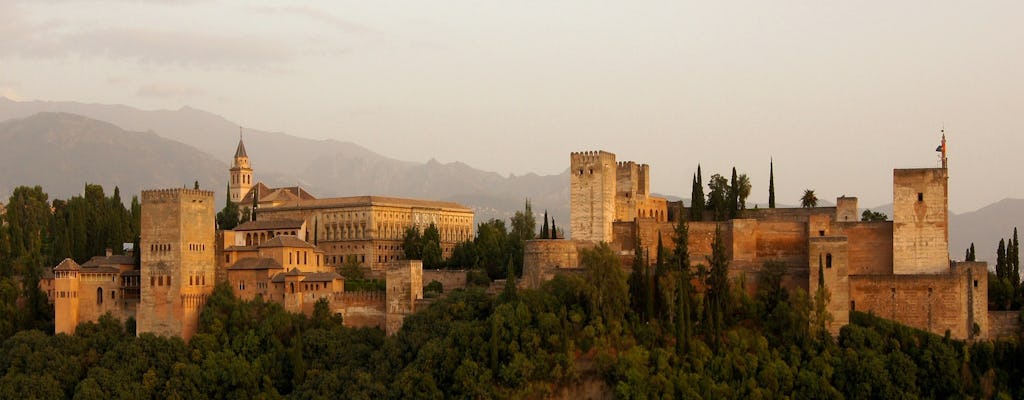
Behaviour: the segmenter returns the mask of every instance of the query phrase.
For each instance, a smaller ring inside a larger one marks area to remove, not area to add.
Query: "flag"
[[[937,152],[941,152],[943,150],[943,146],[941,144],[934,150]]]

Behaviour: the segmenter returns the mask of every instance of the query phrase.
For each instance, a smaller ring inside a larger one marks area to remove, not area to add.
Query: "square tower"
[[[210,191],[184,189],[144,190],[142,196],[141,231],[140,247],[141,255],[141,288],[137,327],[137,333],[147,332],[167,336],[180,336],[187,340],[196,332],[199,314],[215,285],[215,237],[214,194]]]
[[[571,234],[573,239],[597,242],[603,241],[611,243],[612,239],[612,224],[615,219],[615,210],[617,167],[614,154],[603,151],[571,152],[570,175],[571,220],[570,224]]]
[[[948,177],[946,168],[924,168],[920,169],[894,169],[893,190],[893,274],[933,274],[949,272],[948,239]]]

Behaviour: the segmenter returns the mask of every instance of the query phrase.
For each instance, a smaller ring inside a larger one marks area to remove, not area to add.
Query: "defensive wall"
[[[950,268],[946,274],[903,275],[899,274],[873,275],[858,275],[850,277],[850,308],[859,311],[870,311],[881,317],[898,321],[906,325],[942,335],[948,330],[954,338],[988,338],[989,322],[987,307],[987,267],[985,263],[975,262],[960,262]]]
[[[424,286],[433,281],[441,283],[444,293],[448,293],[456,289],[465,288],[467,280],[467,270],[435,270],[425,269],[423,272],[423,276],[422,281]]]

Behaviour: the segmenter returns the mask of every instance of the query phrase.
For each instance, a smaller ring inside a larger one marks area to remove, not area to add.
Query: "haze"
[[[620,158],[652,164],[654,192],[689,197],[690,178],[699,162],[707,176],[734,166],[753,180],[750,204],[767,204],[768,164],[774,157],[778,202],[796,205],[803,189],[813,188],[824,201],[845,194],[859,197],[862,208],[891,202],[891,168],[936,166],[940,129],[945,126],[950,148],[951,210],[967,212],[1006,197],[1024,197],[1019,177],[1024,85],[1024,2],[873,2],[599,2],[589,1],[445,2],[327,2],[299,7],[290,3],[135,1],[0,2],[0,95],[19,100],[59,100],[119,104],[151,109],[174,109],[187,105],[223,115],[245,126],[302,136],[355,142],[387,156],[412,161],[460,162],[506,174],[557,174],[567,169],[569,151],[605,149]]]

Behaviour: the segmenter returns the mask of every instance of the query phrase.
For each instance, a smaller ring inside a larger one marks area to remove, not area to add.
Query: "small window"
[[[923,193],[920,193],[920,191],[917,195],[917,201],[919,202],[923,201]]]
[[[974,288],[977,288],[978,286],[978,280],[974,280],[973,283]]]
[[[830,269],[831,267],[832,269],[832,256],[829,252],[826,256],[826,268]]]
[[[825,236],[825,231],[823,230],[819,230],[819,236]]]
[[[851,300],[850,305],[850,310],[852,311],[856,311],[855,302],[854,300]]]

